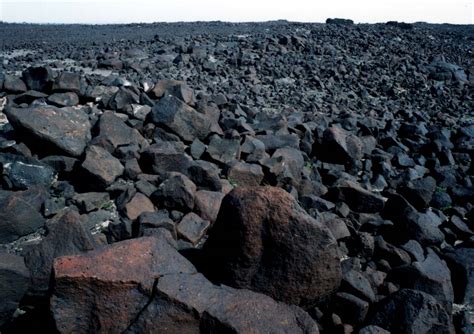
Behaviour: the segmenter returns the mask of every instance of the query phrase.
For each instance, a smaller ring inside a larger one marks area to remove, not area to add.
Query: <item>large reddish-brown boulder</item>
[[[160,234],[116,243],[105,248],[80,255],[63,257],[56,260],[54,265],[55,283],[51,305],[57,328],[61,333],[198,333],[202,332],[265,333],[269,332],[288,333],[318,333],[317,325],[306,312],[296,306],[289,306],[275,301],[270,297],[246,290],[240,290],[212,285],[203,275],[199,274],[190,262],[180,255],[170,241],[171,235],[162,229]]]
[[[310,306],[337,289],[341,280],[341,269],[336,240],[328,229],[305,212],[291,195],[279,188],[271,187],[254,187],[250,188],[236,188],[224,198],[217,220],[209,233],[209,238],[204,247],[204,271],[211,280],[240,288],[246,288],[266,294],[278,300],[303,306]]]

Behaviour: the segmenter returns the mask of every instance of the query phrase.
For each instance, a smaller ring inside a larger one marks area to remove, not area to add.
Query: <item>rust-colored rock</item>
[[[202,275],[196,272],[195,268],[169,244],[170,234],[161,229],[162,233],[158,233],[153,237],[147,237],[120,242],[99,250],[78,256],[63,257],[56,260],[54,265],[55,277],[55,285],[51,305],[57,328],[62,333],[219,333],[223,331],[237,333],[318,333],[318,327],[308,314],[298,307],[286,305],[275,301],[271,298],[251,291],[215,286]]]
[[[205,272],[212,280],[239,288],[246,288],[266,294],[278,300],[303,306],[310,306],[334,291],[340,285],[341,271],[336,240],[328,229],[307,214],[297,203],[294,198],[282,189],[273,187],[254,187],[252,188],[236,188],[224,198],[217,220],[209,233],[209,240],[204,244],[205,264]]]

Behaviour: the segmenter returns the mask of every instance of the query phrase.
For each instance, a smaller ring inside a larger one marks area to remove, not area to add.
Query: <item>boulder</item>
[[[15,76],[11,75],[5,75],[4,77],[3,88],[5,91],[14,94],[18,94],[23,93],[27,91],[27,88],[24,82],[19,78]]]
[[[234,160],[227,165],[226,176],[230,182],[242,187],[259,186],[262,181],[264,177],[263,171],[260,165],[254,164],[250,164]]]
[[[79,98],[77,94],[73,92],[66,92],[64,93],[55,93],[51,95],[47,98],[48,103],[58,107],[63,107],[74,106],[78,104],[79,104]]]
[[[174,209],[181,210],[185,212],[191,211],[194,207],[194,198],[196,190],[196,186],[189,178],[182,174],[178,173],[170,173],[168,178],[160,184],[157,190],[152,195],[151,199],[158,207],[165,207],[169,209]]]
[[[11,189],[21,190],[25,190],[33,186],[38,185],[48,188],[56,177],[56,173],[53,168],[48,165],[33,158],[29,158],[18,155],[0,153],[0,165],[2,169],[2,173]]]
[[[401,196],[396,194],[390,196],[385,204],[382,214],[383,218],[392,220],[395,224],[390,237],[398,240],[405,241],[413,239],[424,245],[440,245],[444,240],[444,236],[439,227],[442,221],[437,217],[427,213],[420,213]]]
[[[129,126],[120,118],[110,111],[106,111],[101,116],[96,126],[98,134],[93,138],[92,143],[105,149],[112,153],[120,146],[133,145],[137,145],[142,147],[146,146],[145,142],[146,142],[142,135],[135,129]]]
[[[26,292],[30,283],[30,274],[24,263],[23,257],[17,255],[1,252],[0,253],[0,301],[1,299],[0,308],[0,327],[4,325],[13,315],[18,306],[20,301]]]
[[[187,142],[191,142],[196,138],[203,140],[207,137],[210,132],[211,123],[208,118],[174,96],[169,95],[160,99],[158,103],[156,103],[149,115],[149,120],[155,124],[176,134],[183,140]]]
[[[105,188],[114,182],[116,178],[122,175],[124,171],[124,167],[121,162],[104,149],[98,146],[90,145],[86,151],[86,158],[82,164],[82,168],[96,181],[90,184],[92,186],[103,187]]]
[[[378,326],[387,330],[392,334],[445,333],[454,334],[455,331],[451,321],[451,317],[442,305],[436,301],[436,299],[430,295],[420,291],[408,289],[402,289],[387,297],[377,304],[374,308],[374,313],[368,321],[369,324]]]
[[[154,206],[148,197],[141,193],[137,192],[134,196],[124,207],[124,212],[127,218],[133,221],[139,217],[142,213],[149,212],[154,212]]]
[[[64,72],[62,72],[55,80],[52,87],[53,91],[58,92],[73,92],[77,94],[79,94],[81,89],[80,76],[78,73]]]
[[[472,260],[474,257],[474,248],[459,248],[447,254],[446,258],[451,274],[451,278],[454,290],[454,300],[457,304],[474,305],[474,264]]]
[[[204,273],[214,281],[240,288],[246,288],[266,294],[278,300],[297,305],[310,306],[337,289],[341,280],[341,270],[336,241],[328,229],[307,214],[290,195],[280,188],[268,187],[238,188],[228,194],[223,200],[217,220],[208,234],[209,238],[204,245]]]
[[[25,140],[41,146],[42,151],[49,149],[71,156],[77,157],[81,155],[91,137],[90,131],[91,127],[87,114],[80,109],[62,108],[58,108],[50,106],[37,106],[29,108],[8,108],[4,111],[9,121],[15,129],[25,136]]]
[[[168,333],[231,332],[245,333],[250,331],[267,332],[318,333],[317,325],[306,313],[297,307],[276,302],[269,297],[246,290],[236,290],[231,288],[214,286],[174,249],[169,241],[170,235],[162,230],[156,237],[146,237],[120,242],[83,255],[63,257],[56,260],[54,265],[55,279],[54,291],[51,300],[51,307],[59,332],[64,333],[112,332],[139,333],[151,333],[159,331]]]
[[[427,207],[430,203],[432,199],[434,193],[436,189],[436,182],[434,178],[430,177],[419,179],[411,181],[399,187],[398,192],[416,208],[416,209],[421,210]]]
[[[358,212],[369,213],[376,213],[381,211],[384,207],[384,201],[382,197],[375,193],[369,191],[363,188],[357,183],[352,181],[346,180],[341,180],[336,183],[335,188],[336,195],[338,200],[343,201],[349,206],[351,210]]]
[[[36,186],[24,191],[10,191],[0,190],[0,243],[6,243],[11,242],[21,237],[32,233],[44,225],[45,221],[40,212],[44,202],[47,197],[46,191],[41,187]]]
[[[170,172],[179,172],[183,174],[187,173],[188,169],[192,162],[192,160],[188,155],[184,153],[184,145],[180,142],[160,141],[147,147],[140,155],[139,163],[143,171],[161,175]]]
[[[207,152],[212,159],[218,162],[223,164],[228,163],[240,157],[240,141],[237,139],[228,139],[219,137],[218,135],[213,135],[208,145]]]
[[[49,286],[54,259],[60,256],[68,255],[72,255],[92,250],[98,246],[89,231],[85,228],[85,224],[81,220],[79,214],[71,209],[66,209],[57,215],[53,220],[48,222],[46,235],[40,243],[31,247],[25,254],[25,263],[31,273],[33,289],[39,292],[46,292]]]
[[[416,261],[411,264],[395,268],[390,272],[387,279],[398,284],[402,287],[422,291],[434,296],[438,302],[443,305],[448,312],[451,313],[454,300],[453,286],[451,282],[451,273],[446,263],[439,258],[437,254],[430,249],[428,249],[428,253],[426,257],[423,261]]]
[[[190,212],[184,216],[180,222],[177,226],[178,237],[179,236],[189,242],[194,246],[199,243],[199,242],[204,236],[206,232],[210,225],[210,222],[201,218],[201,217],[194,213]]]
[[[52,70],[48,67],[38,66],[31,66],[26,69],[22,72],[22,76],[23,80],[27,86],[29,90],[40,91],[38,92],[46,91],[46,92],[51,90],[53,81],[53,74]]]
[[[343,164],[352,160],[358,160],[362,158],[363,154],[363,143],[358,137],[347,132],[341,128],[335,127],[330,127],[324,131],[322,142],[322,152],[324,160],[330,162]]]
[[[195,197],[195,204],[194,211],[200,215],[200,217],[213,223],[214,223],[217,218],[218,213],[221,205],[222,200],[225,195],[223,193],[219,192],[205,190],[201,190],[196,192]]]

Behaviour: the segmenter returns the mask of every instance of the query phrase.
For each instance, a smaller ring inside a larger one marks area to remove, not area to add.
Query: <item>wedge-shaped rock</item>
[[[45,221],[40,212],[42,206],[47,196],[45,190],[41,187],[36,186],[24,191],[8,191],[0,190],[0,243],[4,243],[11,242],[21,237],[34,232],[44,225]]]
[[[237,333],[257,332],[318,333],[317,325],[304,311],[297,307],[276,302],[269,297],[246,290],[236,290],[231,288],[214,286],[173,248],[170,233],[162,229],[153,237],[145,237],[116,243],[105,248],[77,256],[63,257],[54,261],[55,284],[51,307],[59,333],[190,333],[231,331]]]
[[[37,145],[40,143],[47,145],[41,149],[47,150],[50,149],[71,156],[80,156],[83,152],[88,142],[91,138],[90,130],[91,126],[87,114],[83,111],[79,109],[69,108],[58,108],[50,106],[38,106],[30,108],[8,108],[4,111],[9,121],[16,130],[21,132],[25,136],[25,140]]]
[[[210,120],[205,115],[200,113],[177,98],[170,95],[162,98],[159,101],[153,108],[150,114],[150,120],[156,125],[171,131],[177,135],[183,140],[187,142],[191,142],[196,138],[202,140],[206,138],[210,132],[211,124]]]
[[[441,333],[454,334],[455,331],[451,321],[451,317],[441,304],[437,302],[435,298],[430,295],[420,291],[408,289],[401,289],[384,299],[374,307],[374,313],[368,323],[374,325],[381,327],[389,331],[394,334],[403,333],[409,334],[428,333]]]

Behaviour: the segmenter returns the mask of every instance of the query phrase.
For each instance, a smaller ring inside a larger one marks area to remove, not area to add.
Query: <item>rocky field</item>
[[[374,25],[356,25],[341,19],[322,24],[276,22],[236,24],[222,22],[100,26],[0,24],[0,333],[411,333],[473,333],[474,317],[474,85],[474,26],[387,23]]]

